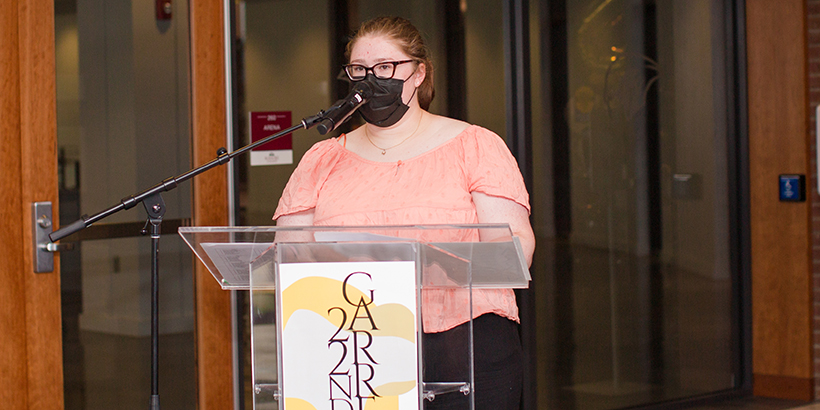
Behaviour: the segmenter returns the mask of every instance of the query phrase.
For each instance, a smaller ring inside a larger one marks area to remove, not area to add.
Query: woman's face
[[[376,35],[372,35],[363,37],[356,41],[351,51],[349,63],[363,65],[367,67],[371,67],[377,63],[389,61],[402,61],[412,59],[408,55],[403,52],[392,40],[384,36]],[[402,101],[411,106],[411,96],[413,99],[413,104],[417,104],[417,97],[414,93],[416,88],[420,85],[424,78],[424,65],[419,65],[413,62],[398,65],[395,70],[393,78],[404,81],[404,87],[402,97]]]

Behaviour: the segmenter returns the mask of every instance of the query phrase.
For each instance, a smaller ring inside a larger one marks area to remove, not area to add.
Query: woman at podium
[[[519,168],[504,141],[496,134],[482,127],[427,112],[434,95],[433,67],[428,50],[418,30],[407,20],[397,17],[380,17],[364,23],[347,46],[345,71],[352,84],[366,81],[374,95],[357,110],[366,123],[351,132],[316,143],[303,157],[286,186],[274,215],[277,225],[389,225],[507,223],[520,240],[529,265],[536,242],[529,221],[529,198]],[[522,385],[521,348],[518,333],[519,315],[512,289],[482,289],[473,291],[476,409],[519,409]],[[435,344],[446,346],[448,337],[461,331],[470,318],[464,314],[468,298],[462,292],[438,290],[421,293],[424,305],[423,324],[425,343],[425,368],[446,370],[446,365],[436,366]],[[460,238],[424,238],[442,241],[480,241],[478,237]],[[437,399],[436,406],[447,404]]]

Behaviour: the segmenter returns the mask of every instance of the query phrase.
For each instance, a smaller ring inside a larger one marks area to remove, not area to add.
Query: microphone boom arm
[[[148,198],[166,191],[173,190],[177,185],[219,165],[225,164],[234,158],[261,145],[302,128],[308,129],[314,126],[325,118],[325,112],[321,110],[318,114],[305,118],[298,124],[229,153],[224,147],[217,150],[217,157],[209,162],[175,177],[167,178],[160,183],[140,193],[123,198],[120,203],[91,216],[83,215],[80,219],[49,234],[49,239],[54,242],[81,230],[104,218],[122,210],[130,209]]]

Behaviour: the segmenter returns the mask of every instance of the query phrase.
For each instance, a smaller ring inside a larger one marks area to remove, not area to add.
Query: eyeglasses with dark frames
[[[416,61],[414,60],[403,60],[401,61],[386,61],[380,62],[369,67],[359,64],[348,64],[344,66],[345,71],[350,79],[353,81],[358,81],[364,79],[366,76],[368,71],[372,72],[375,77],[381,79],[391,79],[395,74],[396,67],[399,65]]]

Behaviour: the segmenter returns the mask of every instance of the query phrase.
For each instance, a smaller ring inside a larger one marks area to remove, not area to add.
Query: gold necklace
[[[402,144],[411,138],[418,130],[423,117],[423,114],[419,121],[415,130],[407,137],[398,143],[392,146],[385,148],[380,147],[375,144],[370,138],[367,129],[367,124],[364,125],[365,131],[365,135],[370,144],[376,148],[380,150],[382,155],[385,155],[387,150],[394,148]]]

